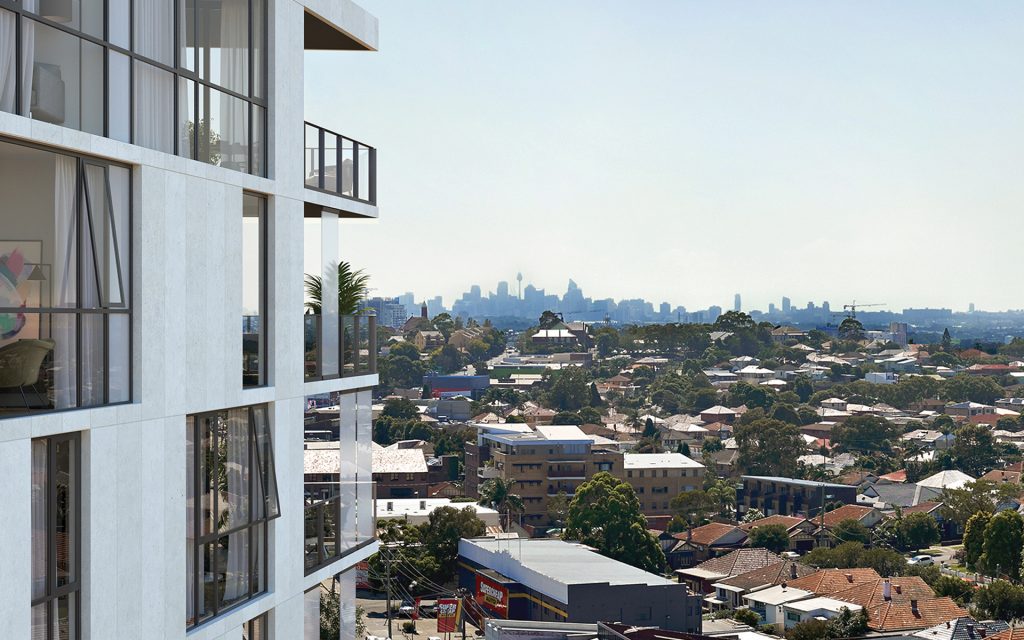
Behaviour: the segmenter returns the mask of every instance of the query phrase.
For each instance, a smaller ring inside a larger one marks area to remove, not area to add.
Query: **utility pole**
[[[386,592],[386,609],[388,636],[389,640],[393,637],[392,622],[391,588],[390,568],[391,558],[386,553],[382,555],[384,561]]]

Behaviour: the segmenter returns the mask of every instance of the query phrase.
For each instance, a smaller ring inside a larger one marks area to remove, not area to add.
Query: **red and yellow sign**
[[[508,589],[496,582],[477,573],[476,578],[476,601],[483,607],[496,615],[504,618],[507,617],[509,593]]]
[[[448,598],[446,599],[438,599],[436,608],[437,628],[437,633],[455,633],[457,629],[459,616],[461,609],[461,600],[456,598]]]

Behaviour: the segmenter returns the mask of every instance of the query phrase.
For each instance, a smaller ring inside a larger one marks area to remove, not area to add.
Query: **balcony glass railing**
[[[332,488],[333,495],[327,499],[318,499],[314,496],[307,496],[304,512],[305,526],[304,567],[307,574],[329,564],[368,543],[374,539],[376,530],[374,507],[374,482],[340,482],[340,489],[336,486]]]
[[[375,374],[377,369],[376,315],[341,316],[339,325],[337,371],[335,365],[325,366],[324,347],[325,342],[322,327],[321,316],[317,314],[304,314],[305,361],[304,368],[306,381]]]
[[[376,205],[376,149],[360,142],[307,122],[305,126],[305,187]]]

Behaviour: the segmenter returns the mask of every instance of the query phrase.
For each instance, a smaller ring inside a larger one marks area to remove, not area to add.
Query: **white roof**
[[[722,415],[734,415],[737,413],[732,409],[728,408],[721,405],[716,405],[716,406],[700,411],[701,414]]]
[[[780,605],[786,603],[811,597],[815,594],[809,591],[780,585],[779,585],[756,591],[744,596],[744,600],[753,601],[770,605]]]
[[[567,329],[540,329],[532,337],[551,338],[571,338],[575,337],[573,333]]]
[[[382,447],[374,443],[372,461],[372,469],[374,473],[427,473],[428,470],[424,453],[422,449],[400,449],[394,446]]]
[[[509,541],[482,538],[464,539],[459,540],[459,555],[490,569],[561,602],[568,602],[568,585],[579,584],[643,585],[672,587],[685,590],[684,585],[601,555],[580,544],[554,539],[520,539]]]
[[[860,611],[862,607],[859,605],[827,597],[817,597],[804,600],[790,602],[785,605],[786,608],[806,613],[812,612],[818,610],[823,610],[838,613],[845,607],[852,612]]]
[[[478,515],[489,514],[495,515],[499,513],[493,509],[478,504],[474,502],[466,502],[454,503],[448,498],[436,498],[422,499],[415,498],[411,499],[376,499],[376,511],[378,520],[392,517],[415,516],[427,516],[436,509],[443,506],[451,506],[457,509],[472,508]]]
[[[738,374],[755,374],[757,375],[774,374],[774,371],[769,369],[758,367],[755,365],[749,365],[739,370]]]
[[[536,429],[545,439],[555,441],[567,441],[578,440],[591,441],[591,437],[584,433],[578,426],[572,425],[539,425]]]
[[[660,468],[669,469],[703,468],[705,466],[679,453],[624,453],[624,469],[655,469]]]
[[[943,489],[943,488],[956,489],[961,488],[968,483],[974,482],[975,478],[957,470],[944,470],[916,483],[920,486]]]

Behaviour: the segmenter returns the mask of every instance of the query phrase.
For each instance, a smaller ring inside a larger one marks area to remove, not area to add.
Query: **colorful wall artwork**
[[[42,247],[42,243],[38,241],[14,241],[0,240],[0,308],[16,308],[21,309],[39,307],[42,282],[29,279],[33,271],[40,262]],[[39,315],[20,312],[0,312],[0,346],[21,339],[39,339]]]

